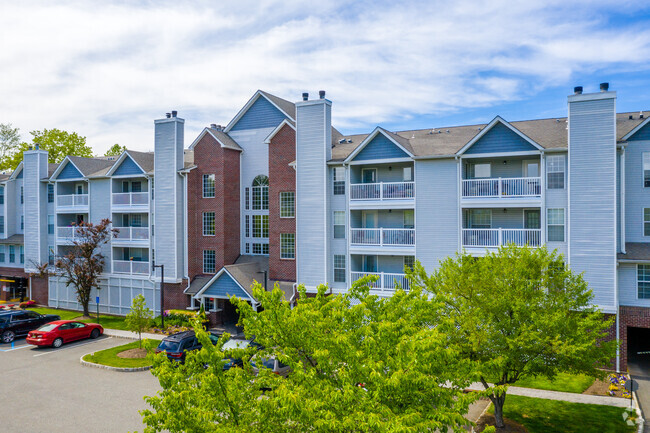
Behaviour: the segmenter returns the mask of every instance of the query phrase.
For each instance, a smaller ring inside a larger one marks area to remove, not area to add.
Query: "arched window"
[[[269,210],[268,189],[269,181],[267,176],[263,175],[257,175],[253,181],[252,186],[252,200],[253,198],[252,209],[255,210]]]

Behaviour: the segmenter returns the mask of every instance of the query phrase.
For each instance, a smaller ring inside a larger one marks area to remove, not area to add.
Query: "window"
[[[214,250],[203,250],[203,273],[215,273],[216,269],[216,258]]]
[[[345,255],[334,255],[334,282],[346,282],[346,264]]]
[[[215,212],[203,212],[203,236],[215,236]]]
[[[13,245],[9,245],[9,262],[11,263],[15,263],[15,246]]]
[[[4,186],[0,186],[0,204],[4,204],[4,190],[5,190]]]
[[[345,223],[346,225],[345,216],[345,211],[334,211],[333,219],[334,227],[334,238],[345,238]]]
[[[215,174],[203,174],[203,198],[215,198]]]
[[[245,252],[246,254],[250,254],[250,243],[246,243],[245,246]]]
[[[49,203],[53,203],[54,201],[54,185],[52,184],[48,184],[47,187],[47,192],[48,196],[47,201]]]
[[[249,215],[245,215],[245,237],[250,237],[250,217]]]
[[[131,192],[140,192],[142,191],[141,182],[139,181],[134,181],[132,182],[131,183]]]
[[[565,159],[564,155],[548,155],[547,158],[547,189],[564,189],[565,179]]]
[[[250,188],[246,187],[248,188],[245,188],[245,201],[244,199],[245,205],[245,210],[249,210],[250,194]]]
[[[268,255],[269,251],[269,246],[268,244],[254,243],[253,246],[253,254],[263,254]]]
[[[217,299],[215,298],[203,298],[205,311],[209,311],[213,312],[217,311]]]
[[[24,246],[21,245],[19,249],[20,253],[20,263],[23,264],[24,264]]]
[[[638,264],[637,267],[637,277],[638,299],[650,299],[650,265],[646,265]]]
[[[363,169],[361,170],[362,174],[362,183],[376,183],[377,181],[377,171],[374,167],[370,169]]]
[[[644,152],[642,157],[643,161],[643,169],[644,183],[644,187],[650,187],[650,152]]]
[[[489,163],[482,163],[478,164],[474,164],[473,167],[473,178],[489,178],[491,175],[491,164]]]
[[[4,226],[4,216],[0,216],[0,234],[4,234],[5,233]]]
[[[280,192],[280,218],[291,218],[295,217],[295,196],[294,192]]]
[[[5,262],[6,258],[5,257],[5,247],[4,245],[0,245],[0,262]]]
[[[20,203],[23,204],[24,204],[24,188],[22,185],[20,188]]]
[[[129,191],[129,182],[127,181],[123,181],[122,184],[122,192],[124,193],[128,193]]]
[[[492,213],[490,209],[473,209],[469,211],[469,222],[468,226],[471,228],[478,229],[491,228],[491,223]]]
[[[132,214],[131,217],[130,227],[142,227],[142,215],[140,214]]]
[[[564,215],[564,209],[547,209],[547,242],[564,242],[564,226],[565,222]]]
[[[405,210],[403,214],[403,227],[409,229],[413,229],[414,227],[414,211],[412,210]]]
[[[345,169],[342,167],[335,167],[333,170],[333,191],[334,195],[341,195],[345,194]]]
[[[49,215],[47,216],[48,226],[48,234],[54,234],[54,215]]]
[[[650,208],[644,208],[644,236],[650,236]]]
[[[264,175],[259,175],[254,179],[252,188],[253,196],[253,204],[252,206],[253,210],[268,210],[268,177]]]
[[[404,167],[403,170],[403,181],[408,182],[412,181],[413,180],[412,173],[412,167]]]
[[[20,224],[20,229],[23,230],[24,230],[24,215],[21,215]]]
[[[415,263],[415,257],[413,256],[404,256],[403,261],[405,269],[406,268],[413,270]]]
[[[269,215],[253,215],[253,238],[269,238]]]
[[[55,264],[55,259],[54,246],[48,246],[48,264],[52,266]]]
[[[151,200],[155,199],[154,198],[154,180],[152,177],[150,181],[151,183]]]
[[[280,236],[281,252],[281,256],[280,254],[281,259],[295,259],[295,233],[289,233],[287,234],[281,234]]]

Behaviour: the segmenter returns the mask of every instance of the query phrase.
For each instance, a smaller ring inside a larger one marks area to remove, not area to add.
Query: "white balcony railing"
[[[352,283],[368,275],[375,275],[379,277],[374,283],[370,283],[369,286],[374,289],[384,291],[392,291],[396,289],[398,284],[403,290],[409,290],[409,282],[405,274],[377,272],[351,272]]]
[[[57,195],[57,207],[88,207],[88,194],[72,194],[70,195]]]
[[[527,246],[537,247],[541,245],[541,229],[509,229],[498,228],[494,229],[462,229],[462,241],[463,247],[498,247],[506,244],[513,243],[519,246]]]
[[[522,178],[504,178],[482,179],[464,179],[462,182],[462,198],[506,198],[529,197],[537,197],[541,196],[541,177],[524,177]]]
[[[65,227],[56,227],[56,236],[58,240],[67,240],[72,241],[77,240],[81,240],[81,236],[79,234],[80,228],[73,226],[69,226]]]
[[[129,193],[112,193],[112,204],[115,206],[146,206],[149,204],[147,192],[133,192]]]
[[[415,197],[415,189],[414,182],[380,182],[378,183],[350,184],[351,192],[350,194],[351,200],[375,200],[398,199],[411,199]]]
[[[113,227],[119,231],[114,239],[122,241],[145,241],[149,240],[149,227]]]
[[[415,246],[415,229],[393,228],[379,228],[371,229],[363,228],[359,229],[353,228],[350,234],[350,241],[352,245],[390,246]]]
[[[149,261],[136,261],[112,260],[113,268],[113,273],[132,274],[138,274],[149,275]]]

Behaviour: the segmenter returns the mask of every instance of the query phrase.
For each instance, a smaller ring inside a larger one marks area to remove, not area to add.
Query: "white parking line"
[[[21,346],[5,350],[2,352],[7,352],[22,349],[31,347],[35,347],[29,344],[26,344]]]
[[[92,341],[81,344],[78,344],[73,346],[69,346],[56,349],[53,349],[47,352],[36,354],[32,356],[36,357],[44,355],[58,353],[64,350],[70,349],[83,346],[94,343],[96,341]]]

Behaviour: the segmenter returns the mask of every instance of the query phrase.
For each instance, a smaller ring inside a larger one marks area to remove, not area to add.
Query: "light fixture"
[[[504,159],[503,164],[506,165],[507,163],[506,159],[505,161]]]

